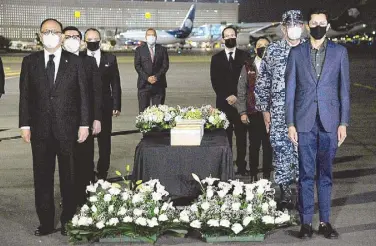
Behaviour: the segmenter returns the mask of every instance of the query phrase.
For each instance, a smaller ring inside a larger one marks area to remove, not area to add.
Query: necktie
[[[153,47],[150,46],[149,48],[151,57],[151,61],[154,62],[154,56]]]
[[[234,60],[232,56],[233,52],[229,52],[229,67],[231,71],[233,68],[233,64]]]
[[[47,76],[50,86],[50,88],[53,88],[55,79],[55,64],[53,60],[55,56],[56,55],[52,54],[50,55],[49,56],[49,60],[47,64],[46,73],[47,71]]]

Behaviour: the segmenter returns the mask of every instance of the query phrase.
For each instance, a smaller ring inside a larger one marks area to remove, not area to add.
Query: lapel
[[[101,55],[99,67],[101,72],[103,72],[106,67],[106,65],[108,65],[106,57],[106,53],[105,53],[101,51],[100,52]]]
[[[56,89],[59,85],[63,79],[64,77],[64,75],[69,63],[69,59],[65,50],[62,50],[59,67],[58,70],[56,78],[55,83],[54,89]]]
[[[160,47],[161,48],[159,45],[155,45],[154,55],[153,64],[155,64],[157,59],[158,59],[160,51]],[[149,52],[150,56],[151,56],[151,55]]]
[[[41,51],[40,51],[37,57],[37,66],[38,72],[37,74],[41,76],[41,82],[42,80],[44,84],[45,82],[45,87],[46,85],[48,89],[50,85],[47,78],[46,68],[44,54],[44,50],[43,50]]]
[[[302,54],[303,56],[301,57],[305,57],[306,64],[306,68],[308,69],[313,81],[317,84],[317,78],[312,68],[313,68],[312,62],[311,59],[310,46],[309,42],[310,42],[309,40],[303,44],[301,50],[303,54]]]
[[[335,46],[331,41],[327,40],[327,45],[325,54],[325,58],[321,73],[320,80],[320,81],[323,80],[324,76],[326,76],[330,70],[330,66],[335,58]]]

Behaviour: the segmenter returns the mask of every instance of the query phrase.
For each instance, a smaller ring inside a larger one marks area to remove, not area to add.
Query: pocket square
[[[106,66],[104,67],[109,67],[109,63],[108,63],[104,65]]]

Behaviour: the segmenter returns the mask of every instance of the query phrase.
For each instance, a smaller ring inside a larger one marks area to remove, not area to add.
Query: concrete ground
[[[348,137],[343,145],[339,148],[334,167],[334,185],[332,203],[332,223],[338,230],[341,237],[337,240],[328,240],[316,235],[310,240],[302,241],[296,238],[299,226],[281,229],[271,232],[263,243],[231,244],[232,245],[344,245],[375,245],[376,233],[376,143],[375,135],[376,107],[376,63],[374,57],[368,54],[361,54],[351,53],[350,57],[351,61],[351,79],[352,83],[351,92],[351,125],[348,130]],[[38,224],[34,204],[34,197],[31,153],[30,146],[19,139],[18,120],[18,77],[20,69],[20,58],[3,58],[7,76],[6,83],[6,93],[0,100],[0,149],[0,245],[68,245],[68,238],[57,233],[44,237],[34,237],[33,233]],[[213,91],[211,87],[209,75],[209,57],[188,57],[184,58],[172,59],[168,76],[168,84],[166,104],[171,105],[193,105],[198,106],[215,103]],[[121,116],[113,120],[113,131],[118,132],[134,130],[135,120],[138,110],[136,84],[136,74],[130,59],[122,57],[119,66],[121,72],[123,109]],[[114,170],[124,171],[127,164],[132,165],[135,148],[141,137],[139,133],[124,135],[118,135],[113,137],[110,177],[115,175]],[[162,237],[156,245],[194,245],[199,246],[207,244],[195,239],[184,239],[169,237]],[[56,201],[60,197],[58,186],[58,177],[56,174]],[[316,212],[314,226],[318,225],[318,215]],[[57,229],[61,226],[57,223]]]

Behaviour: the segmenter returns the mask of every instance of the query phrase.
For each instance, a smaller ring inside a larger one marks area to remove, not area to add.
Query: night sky
[[[359,2],[359,0],[309,0],[311,1],[303,0],[239,0],[240,4],[239,9],[239,22],[261,22],[276,21],[280,21],[282,13],[287,10],[292,9],[299,9],[303,11],[304,15],[312,8],[318,7],[327,9],[330,13],[331,17],[335,17],[343,12],[346,8],[355,3]]]

